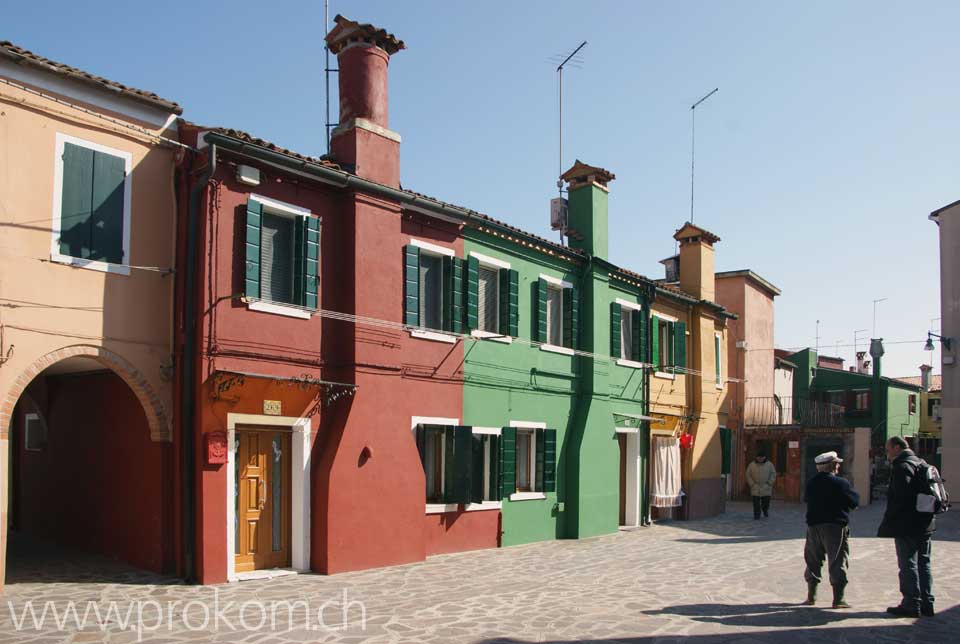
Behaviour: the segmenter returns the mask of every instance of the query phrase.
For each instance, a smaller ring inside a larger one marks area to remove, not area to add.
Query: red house
[[[416,561],[434,553],[498,545],[500,534],[500,511],[425,514],[424,479],[412,426],[415,413],[446,421],[462,419],[462,344],[403,328],[404,274],[398,270],[406,244],[417,244],[435,254],[464,256],[457,221],[443,214],[446,205],[399,188],[400,137],[388,124],[387,70],[390,57],[405,45],[386,31],[338,17],[326,41],[338,57],[341,105],[340,124],[332,134],[332,158],[308,158],[237,131],[181,123],[181,138],[200,152],[184,158],[179,171],[177,361],[182,367],[176,385],[182,414],[177,428],[188,475],[184,480],[183,563],[203,583],[223,582],[258,569],[288,568],[329,573]]]

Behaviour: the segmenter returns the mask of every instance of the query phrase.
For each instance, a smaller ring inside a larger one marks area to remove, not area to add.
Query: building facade
[[[7,552],[16,557],[26,539],[50,540],[112,556],[158,573],[177,570],[178,502],[171,492],[178,475],[172,421],[174,220],[173,172],[179,153],[175,120],[181,109],[177,104],[46,59],[7,42],[0,42],[0,147],[7,162],[0,164],[3,228],[0,238],[0,507],[0,587],[4,579]]]

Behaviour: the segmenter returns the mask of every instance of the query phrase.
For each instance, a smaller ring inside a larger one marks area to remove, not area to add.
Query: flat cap
[[[828,452],[822,453],[815,457],[815,464],[820,465],[835,462],[843,462],[843,459],[839,458],[839,457],[836,451],[830,451]]]

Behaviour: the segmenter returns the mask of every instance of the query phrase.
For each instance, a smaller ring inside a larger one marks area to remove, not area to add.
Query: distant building
[[[931,213],[929,218],[939,226],[940,242],[941,334],[942,392],[942,438],[941,451],[943,476],[947,480],[956,480],[960,475],[960,418],[960,376],[957,372],[958,344],[960,337],[960,201],[956,201]]]
[[[898,378],[902,382],[921,388],[919,409],[920,413],[919,432],[914,447],[920,456],[939,467],[941,466],[942,404],[942,376],[931,374],[933,367],[924,363],[920,367],[921,375]]]

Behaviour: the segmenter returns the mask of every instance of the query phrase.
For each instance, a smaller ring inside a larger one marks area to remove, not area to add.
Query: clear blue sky
[[[383,26],[408,43],[391,63],[391,127],[401,134],[403,186],[473,208],[550,237],[547,206],[558,174],[556,74],[548,58],[587,40],[584,66],[565,73],[565,167],[576,158],[614,171],[610,204],[611,260],[653,277],[661,276],[659,260],[673,253],[672,234],[689,216],[690,103],[715,86],[721,90],[697,111],[697,222],[718,234],[717,270],[751,268],[784,290],[776,305],[776,345],[786,348],[815,344],[816,320],[821,319],[821,346],[852,345],[854,329],[872,330],[872,300],[879,297],[878,334],[889,340],[923,340],[932,318],[940,317],[937,230],[925,217],[931,210],[960,198],[960,49],[955,30],[960,21],[960,3],[798,2],[793,4],[758,2],[471,2],[373,0],[331,3],[331,12]],[[0,36],[49,57],[181,102],[190,121],[239,128],[306,154],[324,153],[323,2],[259,1],[168,3],[31,1],[0,7]],[[917,344],[889,345],[884,370],[887,375],[913,375],[929,355]],[[840,346],[840,353],[850,360],[853,346]]]

